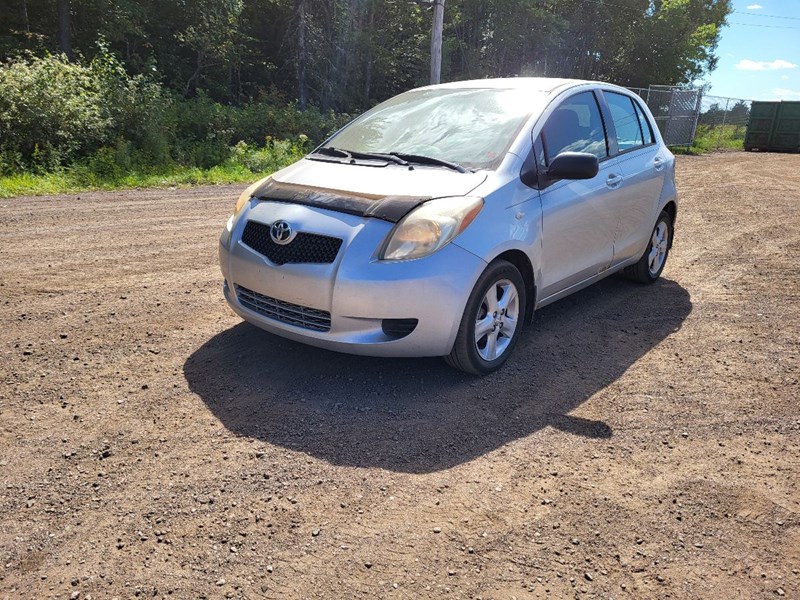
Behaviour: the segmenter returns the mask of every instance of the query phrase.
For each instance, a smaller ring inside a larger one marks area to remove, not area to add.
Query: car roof
[[[605,82],[575,79],[542,77],[512,77],[510,78],[494,78],[460,81],[428,86],[419,89],[516,89],[539,92],[551,93],[557,90],[588,84],[615,87],[619,87]]]

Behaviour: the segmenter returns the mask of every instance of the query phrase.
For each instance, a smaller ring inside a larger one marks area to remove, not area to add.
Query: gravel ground
[[[800,304],[800,156],[731,153],[678,159],[681,200],[675,245],[661,282],[645,287],[614,277],[540,311],[504,370],[480,380],[452,371],[440,359],[390,360],[343,356],[282,340],[241,322],[223,303],[215,250],[219,234],[240,186],[19,198],[0,202],[0,476],[0,597],[7,598],[633,598],[800,598]]]

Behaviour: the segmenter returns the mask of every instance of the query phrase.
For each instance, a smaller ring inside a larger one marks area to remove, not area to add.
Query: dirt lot
[[[499,373],[479,380],[453,372],[439,360],[381,360],[339,355],[284,341],[240,322],[223,304],[216,258],[217,236],[240,188],[221,187],[16,199],[0,202],[0,377],[0,597],[11,598],[591,598],[800,598],[800,268],[800,155],[722,154],[678,160],[681,205],[675,246],[662,281],[648,288],[614,277],[539,312],[508,365]]]

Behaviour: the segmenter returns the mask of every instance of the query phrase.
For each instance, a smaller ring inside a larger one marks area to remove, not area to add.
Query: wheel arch
[[[667,212],[670,217],[671,222],[672,234],[670,237],[670,242],[669,246],[671,249],[674,238],[675,223],[677,216],[677,205],[674,200],[670,200],[663,208],[663,211]]]
[[[533,268],[530,260],[526,253],[521,250],[515,249],[511,249],[503,252],[494,258],[492,262],[500,260],[504,260],[514,265],[519,271],[522,276],[525,283],[526,301],[526,308],[523,322],[527,324],[531,322],[536,301],[536,288]]]

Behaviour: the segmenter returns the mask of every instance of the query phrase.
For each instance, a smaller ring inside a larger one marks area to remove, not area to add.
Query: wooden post
[[[442,40],[443,33],[444,5],[445,0],[432,0],[433,8],[433,23],[431,43],[431,84],[439,84],[441,81]]]

